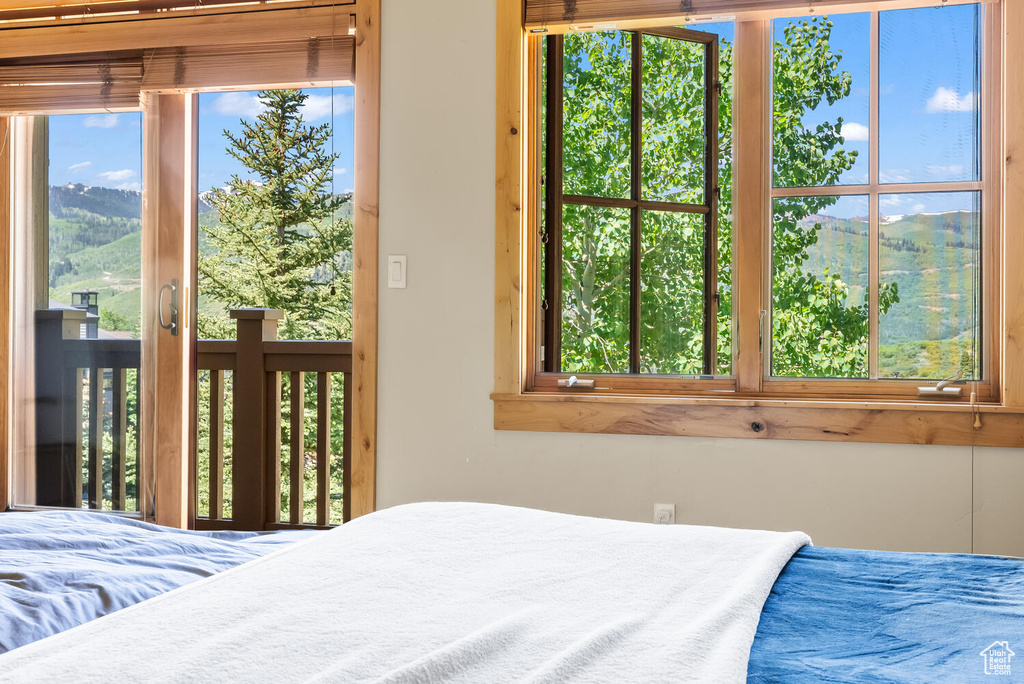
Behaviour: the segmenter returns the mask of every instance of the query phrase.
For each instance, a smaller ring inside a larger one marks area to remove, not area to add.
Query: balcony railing
[[[350,341],[281,341],[276,339],[280,310],[235,310],[230,313],[237,323],[237,340],[199,340],[198,361],[200,396],[200,444],[197,473],[206,474],[207,488],[195,523],[198,529],[275,529],[299,527],[325,527],[349,518],[349,485],[352,354]],[[341,491],[335,491],[332,463],[341,455]],[[231,477],[227,477],[227,439],[229,426]],[[340,416],[331,407],[336,398],[342,401]],[[340,390],[335,389],[335,375],[343,376]],[[307,427],[314,427],[314,438],[307,440]],[[287,446],[287,459],[282,462],[282,442]],[[312,491],[307,492],[306,479],[314,480]],[[307,407],[312,407],[312,424],[307,417]],[[231,496],[225,496],[225,486],[230,482]],[[288,413],[282,411],[283,400],[287,400]],[[315,393],[307,397],[307,383]],[[310,515],[306,515],[307,503],[312,504]],[[334,429],[340,417],[340,434]],[[224,509],[230,501],[230,517]],[[340,497],[341,506],[331,506]],[[281,510],[286,497],[287,509]]]
[[[270,529],[329,526],[349,519],[349,471],[352,370],[350,341],[277,341],[278,310],[232,310],[237,327],[237,340],[200,340],[197,344],[198,399],[197,450],[192,480],[197,529]],[[140,342],[132,339],[79,339],[83,311],[51,310],[37,312],[36,365],[37,505],[137,510],[137,490]],[[282,461],[282,444],[288,457]]]
[[[137,380],[141,352],[139,341],[131,339],[81,339],[81,324],[86,320],[86,312],[79,310],[44,310],[36,313],[36,501],[37,505],[103,508],[117,511],[138,510],[137,485],[138,442],[137,435],[139,397]]]

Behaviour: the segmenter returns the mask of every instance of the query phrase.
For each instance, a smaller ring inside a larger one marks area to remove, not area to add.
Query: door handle
[[[163,285],[160,290],[158,296],[158,321],[161,328],[171,331],[172,336],[178,336],[178,279],[172,279],[170,284]],[[163,299],[165,291],[170,291],[170,301],[169,305],[170,317],[170,322],[165,322],[164,318]]]

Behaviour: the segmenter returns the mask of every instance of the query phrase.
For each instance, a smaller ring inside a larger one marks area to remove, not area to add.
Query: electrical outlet
[[[675,504],[654,504],[654,523],[659,524],[675,524]]]

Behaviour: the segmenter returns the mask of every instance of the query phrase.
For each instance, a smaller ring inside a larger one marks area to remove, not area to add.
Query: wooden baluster
[[[301,372],[290,372],[291,391],[290,404],[290,514],[289,519],[291,524],[298,524],[303,522],[304,494],[304,429],[305,417],[304,392],[305,374]]]
[[[64,433],[68,438],[64,445],[65,454],[64,461],[73,471],[68,480],[73,482],[73,491],[71,495],[71,505],[81,509],[83,502],[83,419],[82,411],[83,401],[84,369],[71,368],[66,370],[64,382],[69,391],[64,406]]]
[[[343,422],[343,522],[348,522],[351,516],[350,501],[351,479],[351,438],[353,385],[351,372],[345,372],[344,376],[343,401],[344,401]]]
[[[142,511],[143,503],[142,481],[143,482],[141,457],[142,443],[141,415],[142,399],[142,386],[141,359],[140,357],[135,368],[136,373],[135,392],[135,413],[136,419],[134,464],[135,462],[135,489],[136,493],[135,506],[135,511]]]
[[[102,509],[103,475],[102,463],[103,455],[103,418],[104,410],[102,369],[94,367],[89,370],[89,396],[88,405],[89,427],[88,458],[87,464],[88,476],[88,502],[89,508]]]
[[[111,478],[112,506],[113,510],[124,511],[126,506],[127,427],[128,418],[127,411],[127,370],[123,368],[112,369],[112,459]]]
[[[319,372],[317,376],[317,496],[316,504],[317,512],[317,525],[327,525],[329,521],[330,491],[330,439],[331,417],[331,373]]]
[[[265,403],[266,411],[266,503],[265,522],[276,523],[280,521],[281,511],[281,399],[282,385],[280,372],[268,372],[266,379],[266,399]]]
[[[224,392],[223,388],[224,376],[224,370],[210,370],[209,420],[209,508],[208,515],[210,519],[221,519],[223,515],[224,451]]]

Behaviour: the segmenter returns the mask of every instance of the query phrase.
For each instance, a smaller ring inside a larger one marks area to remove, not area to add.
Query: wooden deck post
[[[266,436],[267,423],[265,402],[268,388],[264,359],[263,342],[276,340],[278,321],[284,318],[284,311],[270,309],[244,309],[231,311],[229,316],[237,321],[236,362],[233,381],[233,435],[232,458],[233,467],[232,516],[234,529],[259,530],[265,527],[266,497],[265,476],[267,459]]]
[[[80,338],[80,327],[86,316],[86,312],[79,310],[54,309],[36,311],[35,357],[38,361],[35,368],[36,400],[36,504],[46,506],[76,506],[76,480],[74,475],[81,472],[80,455],[75,453],[79,443],[73,436],[76,422],[80,425],[80,402],[66,401],[66,397],[81,397],[80,389],[65,385],[69,375],[65,374],[63,340]],[[71,374],[69,386],[77,376]]]

